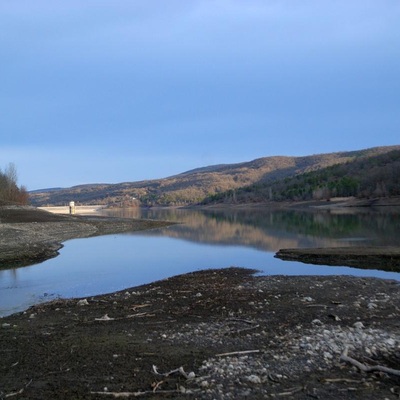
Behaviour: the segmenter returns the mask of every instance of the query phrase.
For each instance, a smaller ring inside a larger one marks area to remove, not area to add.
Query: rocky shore
[[[400,285],[398,281],[342,276],[317,277],[257,276],[254,271],[234,267],[220,270],[207,270],[178,276],[111,294],[81,299],[58,300],[32,307],[26,311],[0,319],[0,399],[105,399],[109,398],[180,399],[378,399],[398,399],[400,394]],[[23,249],[29,239],[27,248],[56,245],[79,234],[85,237],[111,232],[116,229],[133,229],[133,223],[139,229],[155,227],[154,221],[126,221],[86,217],[65,217],[53,215],[36,214],[36,210],[5,209],[0,214],[0,254],[6,246]]]
[[[59,300],[36,306],[0,320],[0,398],[54,399],[159,398],[184,399],[261,399],[268,398],[321,399],[398,399],[400,392],[400,375],[380,370],[381,366],[398,372],[400,365],[400,287],[398,281],[345,277],[290,277],[284,276],[258,277],[248,270],[230,268],[196,272],[107,295],[83,299]],[[362,372],[353,359],[365,366],[377,368],[368,372]]]

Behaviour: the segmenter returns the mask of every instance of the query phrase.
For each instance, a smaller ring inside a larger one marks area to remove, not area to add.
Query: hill
[[[341,163],[309,172],[266,183],[258,183],[237,189],[232,189],[224,193],[211,195],[204,200],[202,204],[219,203],[240,204],[257,203],[271,201],[296,201],[319,200],[328,200],[333,197],[355,197],[363,199],[400,196],[400,150],[393,150],[389,152],[368,157],[359,157],[345,163]]]
[[[197,204],[207,198],[217,202],[223,199],[230,190],[258,185],[264,187],[268,185],[285,179],[323,169],[332,166],[375,157],[396,150],[400,150],[400,146],[388,146],[349,152],[339,152],[298,157],[280,156],[266,157],[243,163],[218,165],[199,168],[166,178],[162,179],[120,183],[116,184],[87,184],[64,189],[36,191],[30,194],[31,204],[36,206],[53,205],[64,205],[72,200],[81,204],[88,204],[127,205],[140,204],[146,206],[179,206]]]

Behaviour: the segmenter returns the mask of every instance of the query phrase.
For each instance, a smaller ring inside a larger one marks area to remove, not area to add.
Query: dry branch
[[[261,351],[259,350],[248,350],[246,351],[239,351],[224,353],[217,354],[214,356],[219,357],[235,355],[243,355],[255,353],[259,353]]]
[[[20,389],[19,391],[10,393],[5,395],[5,398],[8,398],[13,397],[19,395],[23,393],[26,387],[27,388],[32,382],[32,378],[25,386],[25,387]]]
[[[166,373],[160,373],[155,365],[152,366],[154,374],[155,374],[159,376],[167,377],[171,375],[176,373],[180,373],[181,375],[187,379],[191,379],[195,376],[193,372],[192,372],[188,374],[185,372],[182,366],[176,369],[170,371]]]
[[[229,318],[228,321],[243,322],[249,324],[256,324],[256,322],[249,320],[238,318]]]
[[[302,387],[296,387],[294,388],[289,389],[285,392],[283,392],[275,394],[271,394],[272,397],[281,397],[292,396],[297,393],[304,390],[304,388]]]
[[[400,376],[400,370],[398,370],[378,365],[372,366],[368,366],[348,356],[348,346],[346,346],[340,358],[340,360],[347,362],[355,366],[364,372],[373,372],[377,371],[386,373],[398,376]]]
[[[109,314],[105,314],[105,315],[99,318],[95,318],[95,321],[112,321],[116,319],[114,318],[112,318],[107,315]]]
[[[154,394],[154,392],[152,391],[140,391],[136,392],[90,392],[90,394],[101,395],[107,396],[111,396],[115,398],[123,398],[136,397],[145,396],[149,394]],[[164,394],[180,393],[176,390],[165,390],[163,391],[157,391],[157,393]]]

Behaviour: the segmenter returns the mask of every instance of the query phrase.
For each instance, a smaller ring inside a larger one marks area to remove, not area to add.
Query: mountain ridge
[[[305,156],[277,156],[263,157],[248,161],[231,164],[220,164],[192,169],[166,178],[109,184],[83,184],[58,190],[42,191],[38,190],[30,193],[31,204],[38,206],[49,205],[64,205],[71,200],[81,204],[121,205],[125,206],[140,204],[146,206],[181,206],[199,203],[207,197],[230,190],[255,184],[262,184],[321,169],[337,164],[344,164],[362,158],[372,157],[395,150],[400,150],[400,145],[384,146],[346,152],[337,152],[316,154]]]

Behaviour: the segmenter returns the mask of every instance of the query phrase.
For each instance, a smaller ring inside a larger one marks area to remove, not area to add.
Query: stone
[[[259,376],[255,375],[251,375],[246,377],[247,380],[252,383],[259,384],[261,383],[261,380]]]

